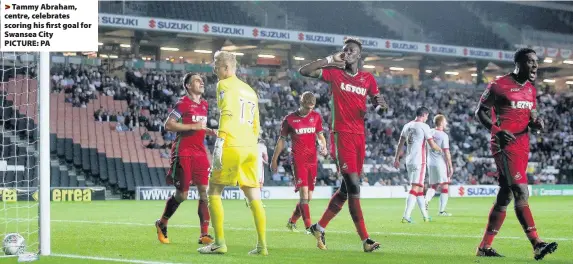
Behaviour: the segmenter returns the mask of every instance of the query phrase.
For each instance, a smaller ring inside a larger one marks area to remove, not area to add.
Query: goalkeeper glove
[[[213,168],[219,170],[223,169],[222,168],[222,154],[224,142],[225,140],[221,138],[217,138],[214,149],[213,156]]]

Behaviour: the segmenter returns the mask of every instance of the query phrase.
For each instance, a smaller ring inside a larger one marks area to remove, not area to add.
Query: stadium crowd
[[[449,123],[450,145],[454,168],[453,184],[494,184],[495,166],[489,152],[489,133],[475,121],[473,115],[481,90],[473,89],[443,89],[438,81],[426,80],[417,88],[401,85],[381,85],[381,91],[391,106],[382,118],[372,111],[367,114],[367,130],[366,163],[374,165],[362,185],[398,185],[406,183],[404,177],[392,167],[394,153],[403,125],[413,119],[416,107],[424,105],[434,114],[446,114]],[[115,100],[126,100],[129,106],[124,112],[112,113],[103,108],[96,111],[93,116],[100,122],[117,122],[117,131],[127,131],[135,127],[145,127],[149,131],[162,131],[164,145],[159,145],[147,132],[142,136],[153,141],[146,148],[159,148],[164,158],[168,158],[175,135],[164,130],[163,123],[173,105],[185,92],[181,84],[184,73],[152,70],[127,69],[124,76],[107,75],[102,68],[83,65],[65,65],[59,64],[52,67],[52,82],[53,92],[63,92],[67,94],[66,101],[77,107],[85,107],[88,102],[102,94],[113,96]],[[543,169],[529,175],[531,182],[549,184],[573,182],[573,122],[572,118],[573,96],[569,93],[557,93],[546,86],[538,86],[538,107],[547,124],[546,134],[532,135],[530,162],[535,162]],[[305,91],[312,91],[317,97],[316,111],[323,115],[325,135],[328,135],[330,118],[328,87],[324,82],[296,77],[295,71],[287,71],[279,77],[259,77],[239,75],[259,93],[262,134],[262,140],[269,150],[271,157],[283,117],[298,107],[298,95]],[[205,74],[205,98],[210,104],[208,127],[218,127],[215,93],[216,78],[211,74]],[[280,159],[282,166],[278,173],[272,175],[267,180],[268,184],[292,185],[289,151],[288,147]],[[317,185],[340,185],[341,178],[329,170],[320,169]],[[319,157],[320,163],[332,163],[331,158]],[[207,137],[205,145],[212,146],[214,139]],[[551,169],[560,171],[555,174]]]

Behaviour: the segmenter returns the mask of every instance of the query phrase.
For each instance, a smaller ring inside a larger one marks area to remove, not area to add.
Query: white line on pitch
[[[370,232],[370,234],[381,235],[411,236],[433,237],[446,238],[482,238],[482,235],[453,235],[418,233],[392,232]],[[153,226],[153,223],[144,223],[122,222],[96,221],[82,220],[52,220],[52,222],[69,223],[101,224],[104,225],[116,225],[139,226]],[[255,231],[255,228],[251,228],[225,227],[226,230],[243,231]],[[184,225],[170,224],[169,227],[186,228],[198,228],[201,226],[193,225]],[[568,241],[573,241],[573,239],[569,238],[544,238],[545,240]],[[327,233],[344,234],[353,234],[356,232],[346,231],[327,231]],[[274,232],[286,232],[286,229],[267,229],[267,231]],[[527,239],[524,237],[508,237],[500,236],[501,239]]]
[[[181,263],[162,262],[154,261],[137,260],[129,259],[111,258],[103,257],[83,256],[79,255],[59,254],[51,254],[50,256],[66,258],[78,259],[91,260],[101,261],[114,262],[128,263],[149,264],[183,264]]]

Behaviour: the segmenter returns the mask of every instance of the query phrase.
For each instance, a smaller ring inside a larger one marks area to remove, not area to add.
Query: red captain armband
[[[491,131],[494,135],[501,131],[501,128],[497,127],[499,126],[492,125],[491,130]]]

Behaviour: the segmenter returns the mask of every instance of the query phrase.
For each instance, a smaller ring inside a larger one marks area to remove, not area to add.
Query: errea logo
[[[366,96],[366,88],[365,88],[354,86],[350,84],[346,84],[342,82],[341,83],[340,88],[343,92],[344,91],[355,93],[364,96]]]

